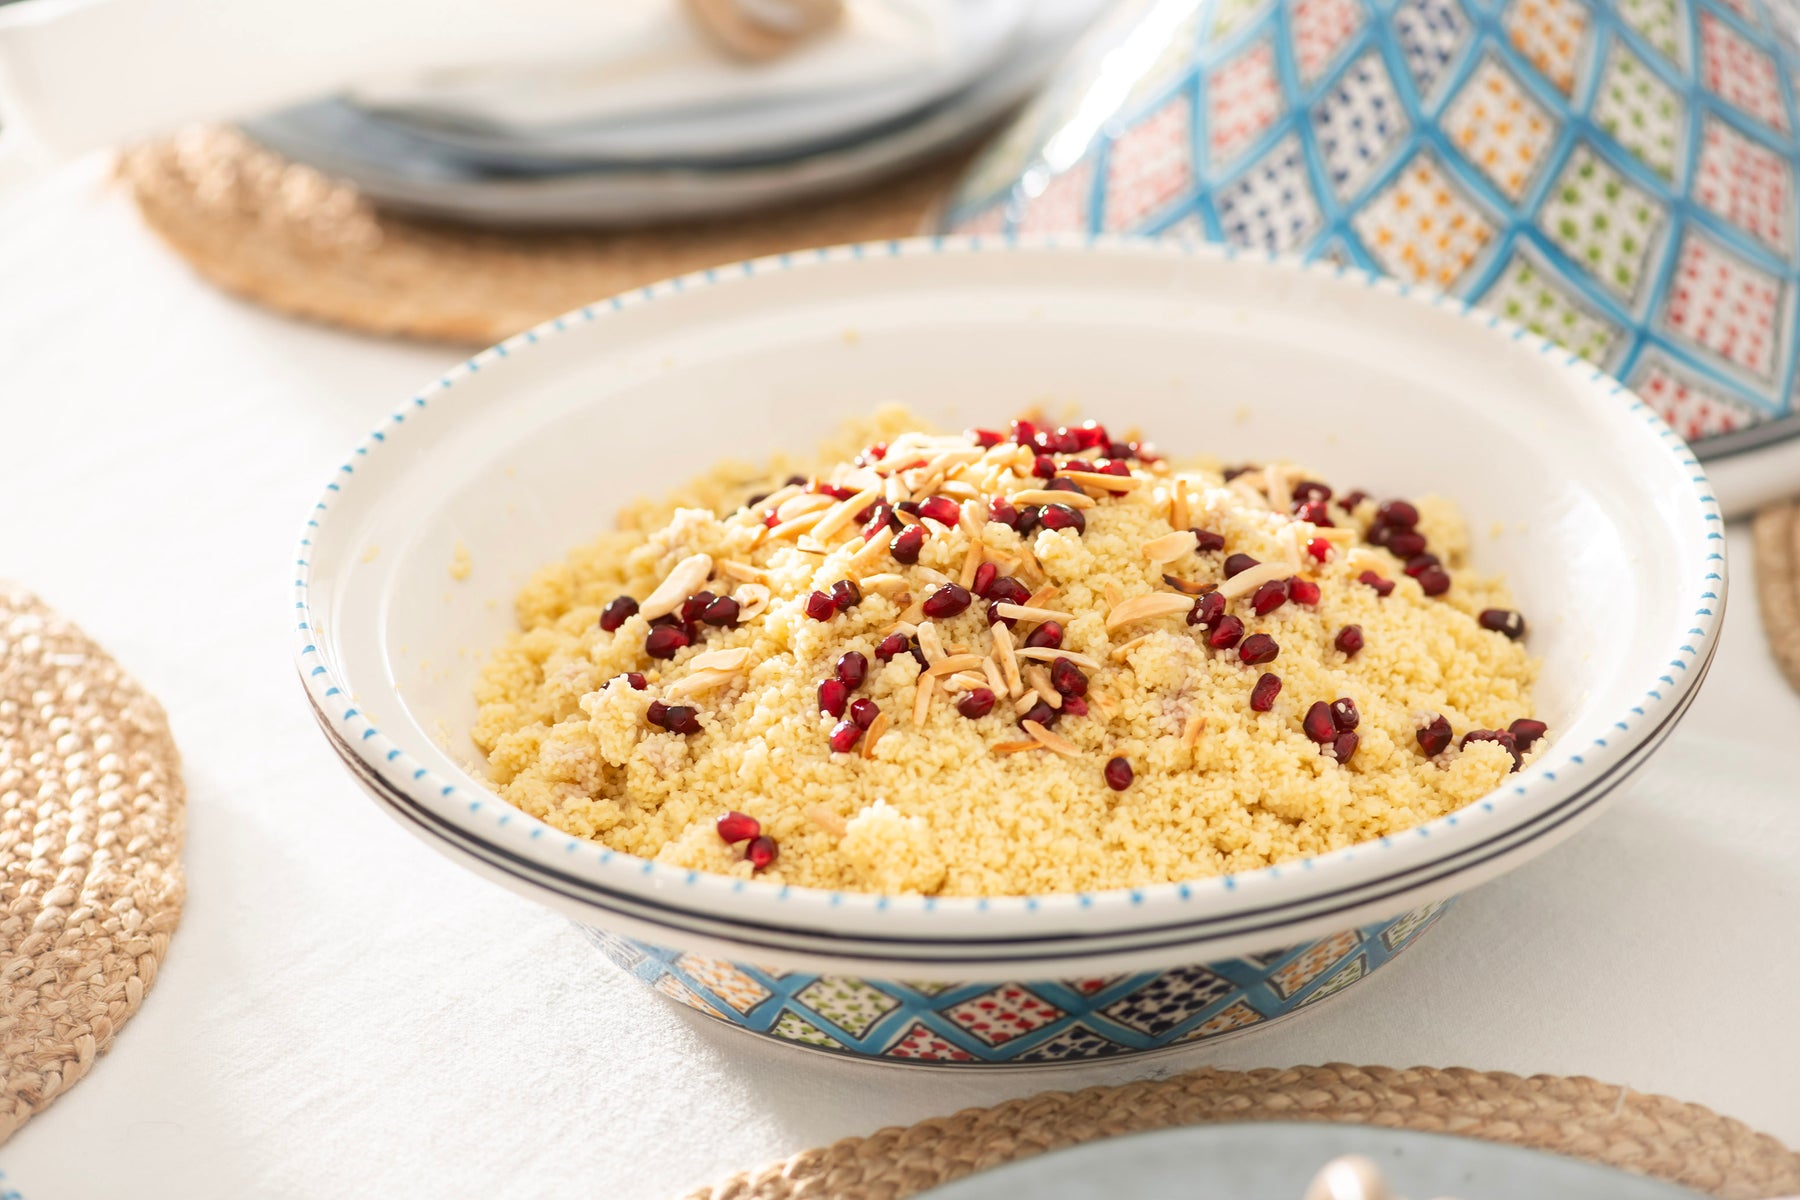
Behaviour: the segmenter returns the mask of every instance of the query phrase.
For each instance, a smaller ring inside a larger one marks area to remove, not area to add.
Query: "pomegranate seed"
[[[1055,478],[1057,467],[1055,460],[1048,455],[1040,454],[1035,457],[1032,472],[1035,477],[1047,480]]]
[[[1330,705],[1323,701],[1317,701],[1311,705],[1302,720],[1303,731],[1310,740],[1320,744],[1328,745],[1336,738],[1338,731],[1332,718]]]
[[[1199,596],[1187,617],[1187,623],[1209,629],[1213,629],[1224,613],[1226,601],[1218,592],[1212,591]]]
[[[1294,602],[1310,606],[1318,603],[1322,595],[1320,585],[1313,581],[1296,578],[1292,578],[1287,581],[1289,596]]]
[[[1085,531],[1085,519],[1080,510],[1061,504],[1045,505],[1041,510],[1039,518],[1045,528],[1053,530],[1073,529],[1078,535]]]
[[[1371,544],[1384,547],[1388,545],[1392,538],[1398,530],[1394,527],[1380,524],[1376,524],[1367,532],[1367,539]]]
[[[614,632],[631,616],[637,613],[639,605],[631,596],[620,596],[608,603],[603,610],[599,619],[599,626],[603,631]]]
[[[998,566],[990,562],[983,562],[978,566],[972,581],[972,590],[975,595],[984,598],[989,598],[989,592],[998,575]]]
[[[1073,454],[1084,448],[1080,436],[1066,427],[1059,426],[1054,432],[1045,436],[1046,447],[1054,453],[1063,454]]]
[[[1358,581],[1374,589],[1380,597],[1385,597],[1392,593],[1395,586],[1394,582],[1383,577],[1372,571],[1364,571],[1358,577]]]
[[[1106,445],[1110,439],[1104,426],[1093,420],[1087,420],[1072,431],[1080,449],[1090,449]]]
[[[998,623],[1004,623],[1009,630],[1017,626],[1017,619],[1001,616],[998,610],[998,601],[989,604],[986,613],[987,623],[990,627]]]
[[[896,633],[885,637],[875,648],[875,657],[882,662],[888,662],[898,655],[908,650],[908,642],[906,636],[902,634]]]
[[[1259,677],[1250,694],[1250,706],[1253,711],[1262,712],[1270,712],[1282,686],[1282,681],[1276,674],[1265,672]]]
[[[1348,658],[1353,658],[1364,647],[1364,638],[1360,625],[1350,624],[1341,628],[1334,640],[1334,646]]]
[[[685,625],[697,622],[707,606],[719,598],[709,591],[701,591],[689,596],[682,604],[678,612],[681,623]]]
[[[816,620],[823,621],[828,620],[837,613],[836,605],[829,594],[819,591],[813,591],[808,597],[805,604],[805,611],[808,616]]]
[[[1088,679],[1072,661],[1066,658],[1059,657],[1053,661],[1050,674],[1052,685],[1059,694],[1065,697],[1084,696],[1088,688]]]
[[[743,507],[751,510],[768,498],[769,492],[759,492],[749,497],[746,501]]]
[[[1024,643],[1027,648],[1044,648],[1055,649],[1061,646],[1063,635],[1062,625],[1055,621],[1045,621],[1034,628],[1027,636]]]
[[[1005,497],[996,497],[989,503],[989,520],[1017,529],[1020,517],[1016,508]]]
[[[1341,507],[1347,512],[1354,509],[1369,497],[1362,489],[1356,489],[1343,496],[1339,502]]]
[[[1441,566],[1441,561],[1436,555],[1428,553],[1420,553],[1407,558],[1403,566],[1404,573],[1410,577],[1417,578],[1421,573],[1430,568]],[[1390,543],[1390,550],[1394,547]]]
[[[1223,535],[1209,530],[1195,528],[1190,530],[1195,536],[1197,541],[1196,552],[1201,553],[1217,552],[1224,549],[1225,539]]]
[[[1021,723],[1026,720],[1031,720],[1048,729],[1055,722],[1058,712],[1041,699],[1019,717]]]
[[[647,689],[647,681],[643,673],[629,672],[622,676],[633,690],[642,691]]]
[[[994,707],[996,700],[995,694],[990,688],[976,687],[963,694],[956,702],[957,711],[966,718],[978,719],[987,715]]]
[[[697,719],[697,712],[693,707],[682,705],[675,705],[666,707],[663,726],[671,732],[687,735],[702,733],[702,728]]]
[[[798,474],[792,474],[784,482],[786,486],[807,486],[809,482],[806,476]]]
[[[1330,527],[1335,524],[1330,518],[1328,506],[1322,501],[1301,501],[1294,506],[1294,514],[1297,519],[1310,523],[1318,527]]]
[[[1359,735],[1351,730],[1337,734],[1332,743],[1329,753],[1341,766],[1348,763],[1359,745]]]
[[[1394,499],[1382,502],[1377,509],[1376,518],[1382,524],[1402,529],[1411,529],[1418,523],[1419,513],[1413,505],[1404,500]]]
[[[1235,616],[1224,614],[1209,626],[1210,631],[1207,638],[1208,645],[1215,650],[1225,650],[1236,646],[1243,636],[1244,628],[1243,622]]]
[[[840,657],[835,666],[836,677],[845,684],[848,689],[855,690],[864,681],[867,671],[867,659],[862,653],[854,650],[847,652]]]
[[[646,637],[645,650],[651,657],[659,659],[670,659],[681,649],[690,644],[690,638],[684,630],[675,626],[660,626],[651,629]]]
[[[917,517],[920,512],[920,504],[916,501],[909,500],[898,502],[895,506],[897,511]]]
[[[1101,459],[1094,462],[1096,472],[1119,477],[1129,477],[1131,473],[1129,464],[1122,459]]]
[[[1428,545],[1424,536],[1415,530],[1402,530],[1392,534],[1387,541],[1387,548],[1399,558],[1408,559],[1423,553]]]
[[[1521,754],[1528,752],[1540,737],[1547,733],[1547,724],[1536,719],[1522,718],[1512,722],[1507,731],[1512,734]]]
[[[760,823],[754,818],[738,811],[728,811],[717,819],[716,827],[720,837],[729,844],[752,840],[762,835]]]
[[[1359,712],[1352,698],[1340,697],[1330,705],[1330,711],[1333,722],[1339,731],[1348,731],[1356,728],[1359,723]]]
[[[907,647],[909,655],[913,658],[921,671],[929,667],[923,651],[916,637],[909,638]]]
[[[1240,476],[1258,469],[1255,464],[1245,464],[1224,468],[1222,472],[1222,478],[1227,483]]]
[[[1434,757],[1444,751],[1450,744],[1453,739],[1453,731],[1448,719],[1438,714],[1428,724],[1416,730],[1416,738],[1422,752],[1428,757]]]
[[[863,534],[865,542],[870,540],[885,528],[896,527],[897,523],[893,508],[885,502],[879,502],[871,507],[871,512],[864,525]]]
[[[1324,562],[1328,560],[1332,545],[1324,538],[1315,538],[1308,541],[1306,548],[1307,553],[1318,562]]]
[[[1108,760],[1103,769],[1103,776],[1108,786],[1114,791],[1125,791],[1134,780],[1134,772],[1129,762],[1123,756],[1116,756]]]
[[[781,524],[776,510],[772,509],[763,514],[763,523],[766,527],[773,528]]]
[[[844,720],[835,725],[829,736],[829,743],[833,752],[848,753],[858,743],[864,731],[852,721]]]
[[[1291,491],[1296,500],[1304,502],[1321,502],[1330,500],[1333,493],[1330,487],[1322,483],[1314,481],[1302,481],[1293,485]]]
[[[861,603],[863,595],[858,584],[848,579],[841,579],[832,585],[830,594],[834,607],[840,612],[845,612]]]
[[[754,872],[761,872],[773,864],[779,856],[778,843],[771,837],[764,835],[751,840],[746,849],[746,860],[750,862]]]
[[[1247,554],[1239,552],[1228,556],[1224,563],[1223,570],[1224,576],[1229,579],[1259,564],[1258,560]]]
[[[669,706],[660,701],[652,700],[646,708],[646,719],[651,725],[661,728],[666,727],[666,717]]]
[[[865,730],[869,728],[880,713],[880,709],[876,702],[867,698],[857,698],[849,707],[850,719],[859,728]]]
[[[1082,697],[1076,696],[1065,697],[1061,711],[1062,715],[1079,717],[1088,715],[1088,705]]]
[[[1131,459],[1135,457],[1135,443],[1109,441],[1105,447],[1105,455],[1110,459]]]
[[[875,461],[879,461],[884,460],[888,451],[888,444],[885,442],[878,442],[870,446],[867,452],[868,456]]]
[[[920,503],[919,517],[933,520],[947,527],[954,527],[960,522],[961,510],[957,502],[945,496],[934,496]]]
[[[922,610],[925,615],[934,619],[950,618],[960,614],[970,606],[971,596],[967,590],[955,583],[948,583],[937,589],[923,602]]]
[[[893,557],[899,562],[905,564],[914,564],[918,561],[926,536],[925,529],[917,524],[903,529],[894,539],[890,548]]]
[[[1073,480],[1066,477],[1059,476],[1048,481],[1045,485],[1046,490],[1057,491],[1062,491],[1079,494],[1085,494],[1081,486]]]
[[[1490,741],[1498,743],[1509,752],[1513,760],[1511,771],[1516,772],[1522,765],[1522,755],[1514,735],[1508,731],[1484,730],[1473,730],[1464,735],[1460,744],[1465,749],[1471,741],[1482,742]]]
[[[1009,576],[1002,576],[995,580],[985,598],[999,602],[1018,604],[1023,605],[1030,599],[1031,591],[1016,579]]]
[[[1500,633],[1512,640],[1519,640],[1525,634],[1525,621],[1521,614],[1514,610],[1496,609],[1485,609],[1478,615],[1478,623],[1484,629]]]
[[[984,450],[1000,444],[1004,440],[1004,436],[996,431],[979,428],[973,428],[965,432],[970,439]]]
[[[1011,440],[1019,445],[1029,445],[1033,443],[1038,435],[1037,427],[1032,422],[1019,420],[1015,420],[1011,426]]]
[[[700,620],[706,624],[717,627],[731,626],[737,624],[740,608],[739,603],[731,597],[720,597],[709,604],[700,615]]]
[[[1289,588],[1286,580],[1272,580],[1259,586],[1252,595],[1251,602],[1253,610],[1258,616],[1264,616],[1283,605],[1289,599]]]
[[[1039,506],[1028,506],[1019,512],[1019,516],[1016,526],[1016,531],[1022,535],[1028,534],[1040,524],[1043,509]]]
[[[1260,665],[1275,660],[1279,654],[1279,644],[1270,635],[1258,633],[1245,638],[1239,648],[1240,660],[1249,665]]]
[[[835,718],[843,716],[848,700],[849,687],[843,680],[834,677],[822,681],[818,686],[818,702],[820,711]]]
[[[1426,596],[1440,596],[1451,588],[1451,579],[1447,572],[1438,567],[1428,567],[1415,577]]]

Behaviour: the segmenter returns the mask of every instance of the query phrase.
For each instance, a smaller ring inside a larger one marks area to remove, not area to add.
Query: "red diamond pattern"
[[[989,1045],[999,1045],[1051,1023],[1065,1015],[1061,1010],[1030,991],[1013,984],[983,994],[948,1009],[947,1016]]]
[[[1108,158],[1104,228],[1112,233],[1133,231],[1148,217],[1164,209],[1190,189],[1193,182],[1191,117],[1188,97],[1178,95],[1115,139]]]
[[[961,1049],[916,1021],[898,1040],[885,1051],[885,1056],[920,1061],[958,1062],[971,1061],[974,1057],[968,1051]]]
[[[1702,51],[1702,70],[1705,86],[1712,92],[1741,110],[1777,130],[1786,131],[1787,122],[1774,60],[1749,42],[1716,16],[1703,12],[1700,16]]]
[[[1706,124],[1693,193],[1702,205],[1773,248],[1785,252],[1789,243],[1787,215],[1792,206],[1792,171],[1782,155],[1762,146],[1714,119]]]
[[[1301,0],[1294,9],[1291,22],[1294,49],[1302,82],[1311,83],[1350,39],[1362,22],[1362,9],[1356,0]]]
[[[1026,203],[1018,228],[1020,233],[1085,232],[1088,228],[1089,204],[1093,181],[1092,160],[1084,159],[1079,165],[1051,179],[1040,193]]]
[[[1218,70],[1209,82],[1209,121],[1211,158],[1214,168],[1222,167],[1235,158],[1276,119],[1284,103],[1277,82],[1272,45],[1263,41]]]
[[[1639,395],[1682,437],[1692,440],[1738,429],[1754,418],[1748,407],[1678,376],[1661,363],[1653,363],[1639,375],[1633,386]]]
[[[1778,336],[1777,323],[1782,301],[1780,281],[1692,232],[1682,245],[1676,278],[1672,282],[1665,319],[1670,331],[1764,379],[1773,376]]]

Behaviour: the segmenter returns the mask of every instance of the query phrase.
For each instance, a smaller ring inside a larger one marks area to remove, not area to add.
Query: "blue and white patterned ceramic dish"
[[[1795,404],[1800,348],[1800,242],[1795,171],[1800,162],[1794,67],[1800,60],[1800,9],[1787,0],[1137,0],[1088,40],[1036,102],[972,165],[944,221],[953,232],[1109,232],[1199,238],[1369,268],[1470,299],[1574,350],[1629,384],[1707,459],[1728,511],[1741,511],[1800,486],[1800,414]]]
[[[1656,749],[1685,711],[1710,660],[1725,594],[1720,517],[1695,458],[1646,406],[1585,362],[1498,318],[1346,268],[1235,258],[1229,250],[1151,242],[1029,243],[955,239],[858,246],[749,263],[674,280],[573,313],[476,356],[418,394],[345,459],[306,524],[293,594],[297,663],[320,724],[356,775],[395,816],[457,860],[598,930],[611,954],[661,990],[743,1027],[857,1056],[981,1063],[1024,1062],[1143,1050],[1261,1024],[1340,990],[1402,948],[1452,895],[1518,864],[1574,831]],[[759,884],[672,868],[575,840],[504,805],[485,784],[467,741],[479,655],[508,632],[511,598],[530,572],[605,526],[616,505],[715,462],[813,443],[850,415],[898,400],[951,427],[999,419],[1022,402],[1074,402],[1116,424],[1153,429],[1165,445],[1241,459],[1288,455],[1352,486],[1455,495],[1478,533],[1477,564],[1512,578],[1545,665],[1536,700],[1554,739],[1536,762],[1481,802],[1400,836],[1245,875],[1111,892],[984,899],[868,896]],[[446,572],[461,545],[474,569],[460,582]]]

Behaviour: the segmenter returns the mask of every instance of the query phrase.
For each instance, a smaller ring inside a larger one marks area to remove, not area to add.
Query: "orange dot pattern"
[[[1464,158],[1484,173],[1504,195],[1513,200],[1519,200],[1556,133],[1557,125],[1544,108],[1530,97],[1509,72],[1492,59],[1483,62],[1451,105],[1445,116],[1445,129],[1451,141]]]
[[[1587,12],[1578,0],[1517,0],[1506,13],[1505,27],[1513,46],[1562,92],[1571,94],[1574,84],[1575,68],[1588,25]]]
[[[1475,206],[1456,191],[1443,170],[1428,153],[1421,153],[1354,218],[1353,225],[1364,246],[1387,272],[1410,282],[1448,287],[1461,277],[1494,235],[1494,228]]]

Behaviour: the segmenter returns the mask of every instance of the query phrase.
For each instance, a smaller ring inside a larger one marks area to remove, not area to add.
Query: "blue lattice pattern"
[[[669,950],[589,928],[586,934],[615,964],[666,996],[711,1017],[781,1040],[840,1055],[960,1065],[1053,1063],[1138,1053],[1213,1038],[1274,1020],[1341,992],[1399,954],[1440,917],[1449,900],[1378,923],[1264,955],[1172,970],[1026,983],[952,984],[874,980],[785,972]]]
[[[947,230],[978,233],[1119,232],[1204,239],[1355,264],[1471,299],[1571,348],[1635,387],[1691,442],[1739,447],[1800,436],[1796,392],[1800,119],[1793,78],[1800,63],[1800,5],[1794,0],[1141,0],[1072,59],[1062,75],[974,165],[946,213]]]

